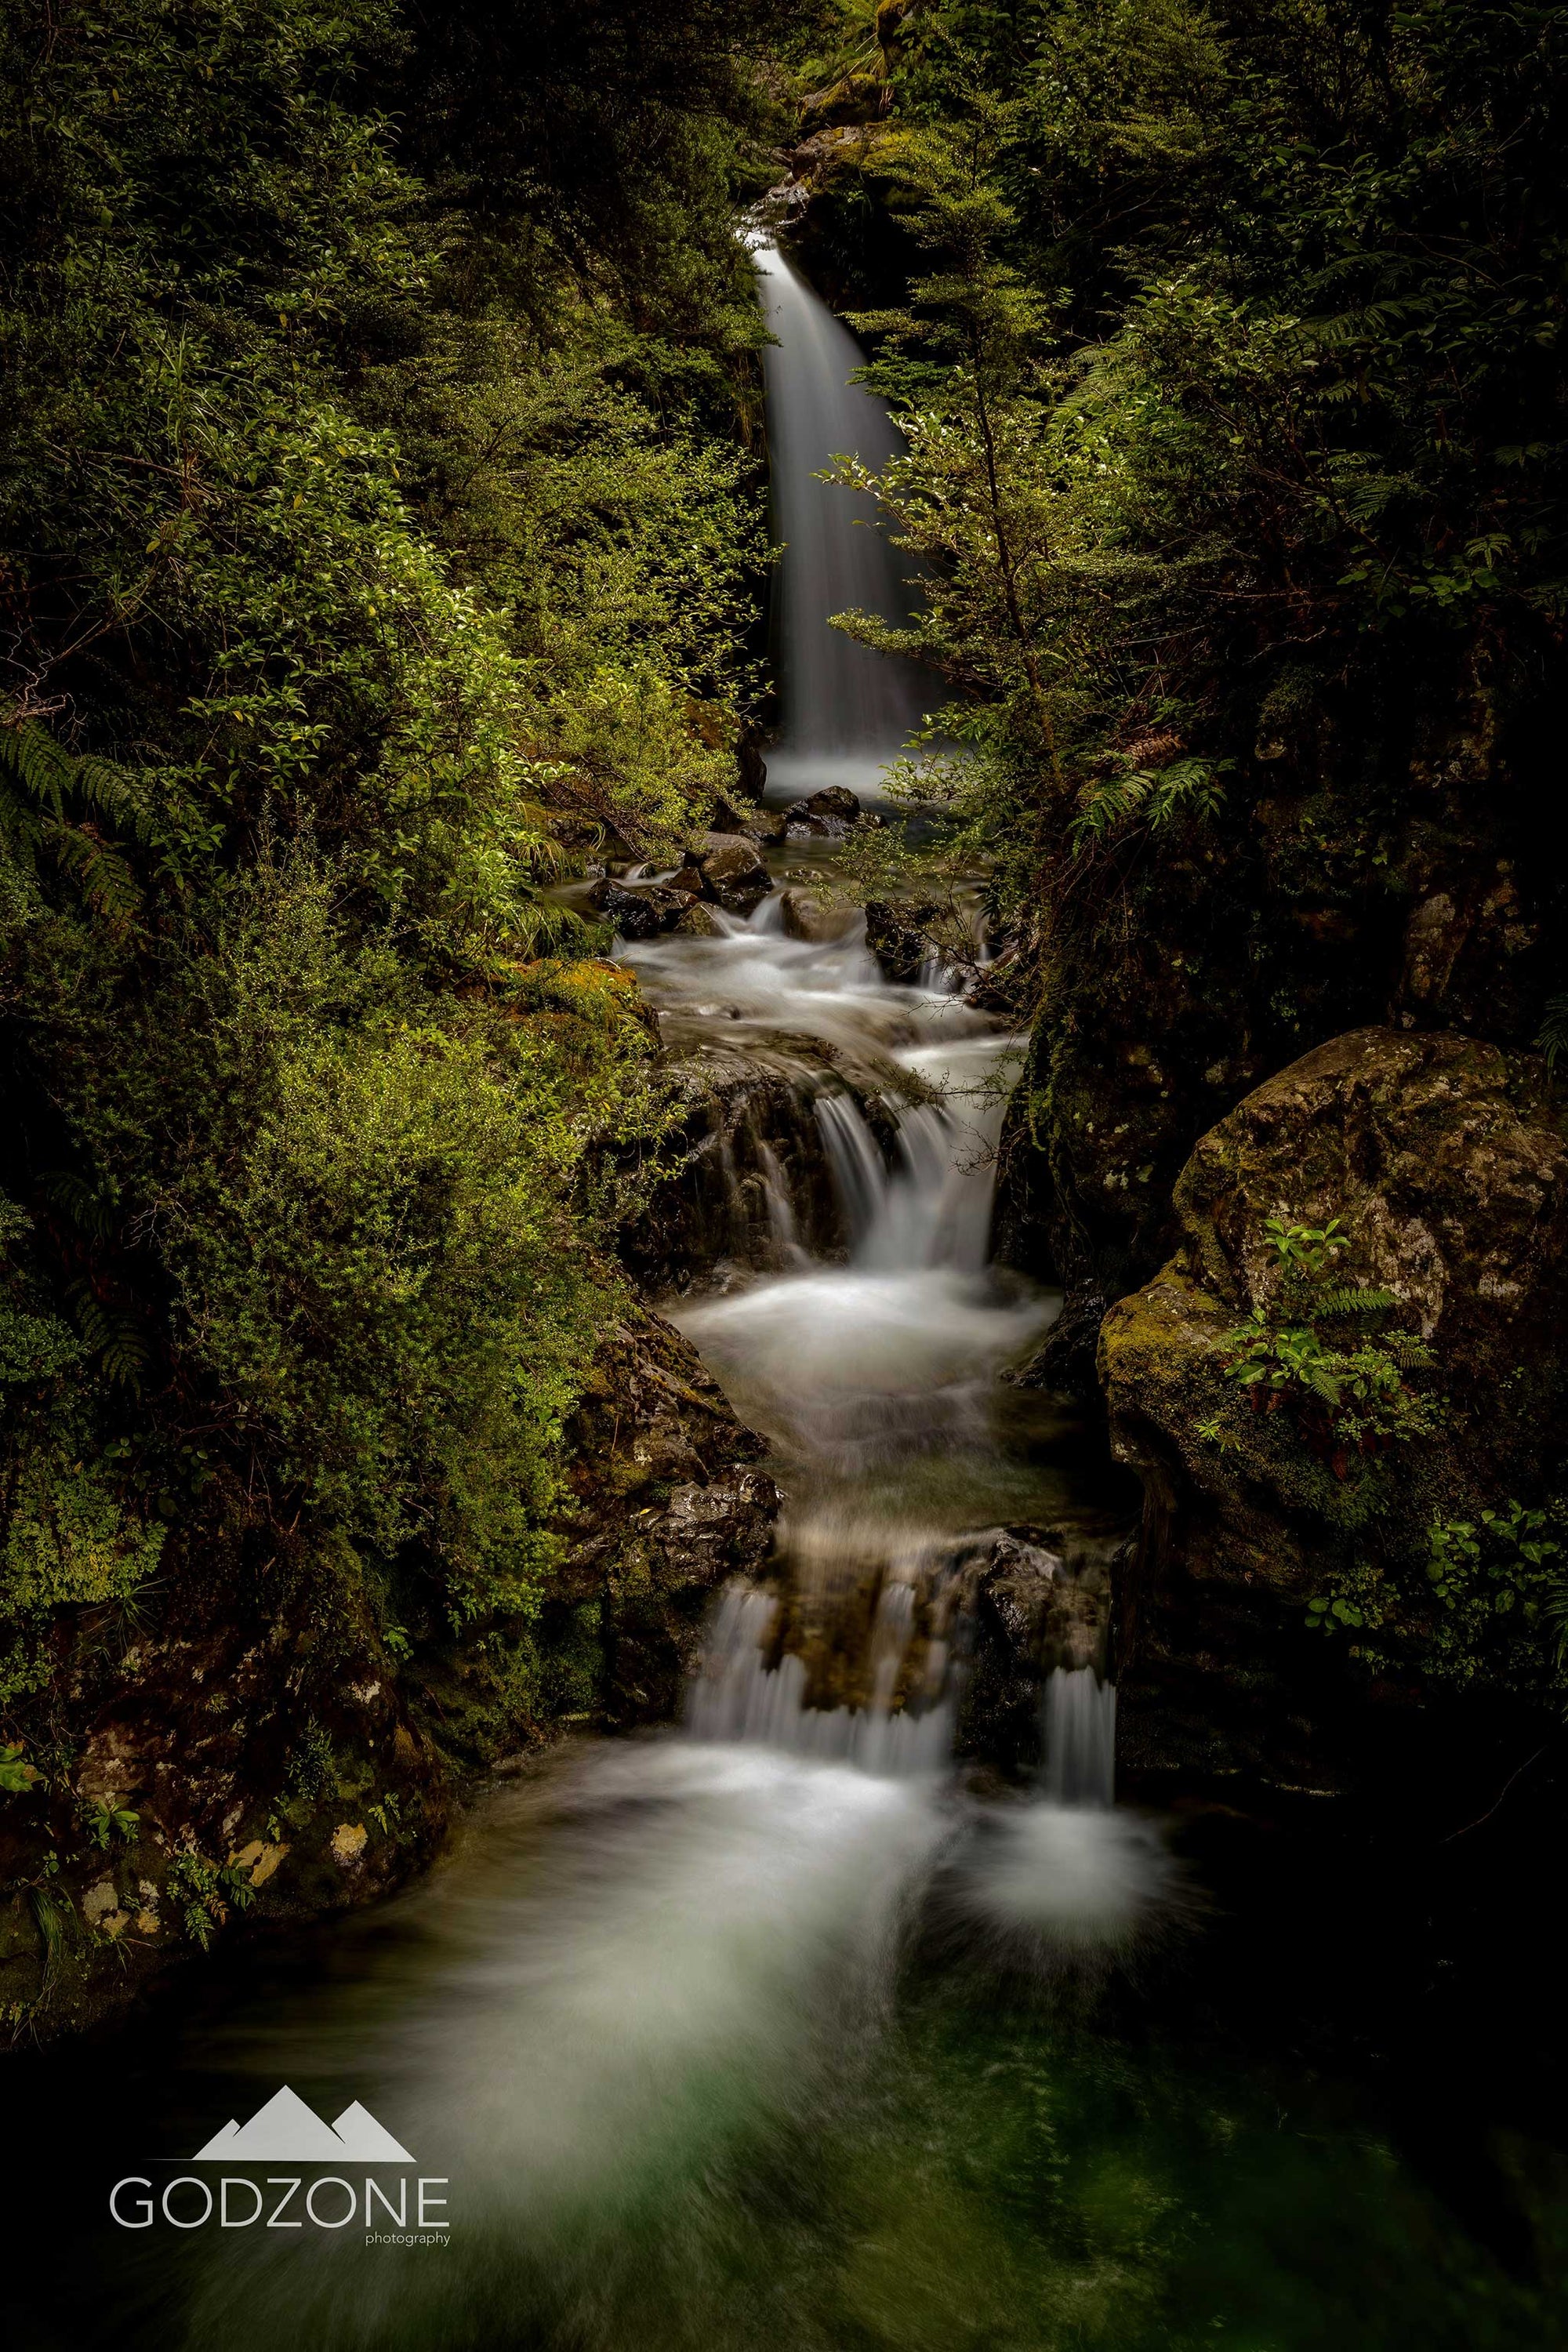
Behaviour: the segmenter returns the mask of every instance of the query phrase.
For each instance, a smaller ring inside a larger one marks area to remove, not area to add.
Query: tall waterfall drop
[[[774,535],[784,546],[776,584],[775,624],[783,715],[778,741],[768,761],[772,794],[787,799],[833,782],[872,793],[881,768],[898,754],[931,698],[931,682],[913,664],[878,653],[829,625],[829,616],[856,608],[900,622],[909,609],[911,559],[900,555],[877,523],[871,501],[816,478],[837,456],[856,456],[879,468],[901,446],[885,404],[850,380],[864,356],[857,343],[773,243],[755,249],[764,315],[776,341],[764,349]]]

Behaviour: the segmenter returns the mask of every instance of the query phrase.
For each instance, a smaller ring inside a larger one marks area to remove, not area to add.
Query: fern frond
[[[86,1277],[73,1284],[68,1293],[80,1333],[89,1349],[99,1357],[107,1378],[139,1395],[152,1358],[149,1348],[136,1318],[100,1300]]]
[[[52,850],[59,865],[75,878],[83,898],[93,911],[113,921],[124,921],[140,903],[141,894],[123,858],[92,831],[53,821],[42,827],[42,842]]]
[[[1327,1286],[1317,1294],[1313,1302],[1315,1315],[1321,1319],[1336,1319],[1366,1316],[1387,1311],[1399,1304],[1394,1293],[1381,1287],[1348,1285]]]
[[[79,1230],[99,1241],[107,1240],[115,1229],[117,1219],[113,1201],[79,1174],[71,1171],[47,1171],[39,1180],[39,1190],[51,1207],[67,1216]]]
[[[99,829],[106,824],[142,845],[151,840],[153,828],[134,777],[103,759],[73,756],[35,720],[0,727],[0,824],[15,851],[34,866],[45,853],[74,879],[88,907],[111,923],[121,924],[134,913],[142,897],[126,860]],[[88,813],[86,820],[71,814],[71,803]]]
[[[1544,1008],[1544,1016],[1534,1043],[1544,1055],[1549,1076],[1554,1074],[1558,1055],[1568,1046],[1568,995],[1559,995],[1548,1001]]]

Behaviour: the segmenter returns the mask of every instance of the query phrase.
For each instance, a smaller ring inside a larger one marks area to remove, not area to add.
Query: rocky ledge
[[[1146,1498],[1136,1559],[1120,1580],[1115,1662],[1122,1690],[1123,1755],[1133,1770],[1178,1769],[1322,1790],[1356,1784],[1397,1716],[1407,1725],[1443,1672],[1511,1693],[1516,1710],[1546,1704],[1520,1654],[1491,1653],[1483,1615],[1433,1584],[1426,1566],[1435,1527],[1469,1526],[1557,1484],[1568,1423],[1568,1122],[1541,1059],[1458,1035],[1365,1028],[1331,1040],[1264,1084],[1198,1142],[1174,1190],[1177,1249],[1155,1279],[1110,1309],[1099,1348],[1115,1451],[1139,1473]],[[1335,1433],[1369,1415],[1348,1385],[1337,1409],[1285,1378],[1247,1385],[1236,1373],[1241,1328],[1312,1327],[1269,1219],[1321,1232],[1336,1220],[1348,1246],[1326,1252],[1343,1296],[1386,1293],[1399,1353],[1426,1365],[1384,1410],[1392,1430],[1343,1445]],[[1452,1646],[1460,1605],[1480,1652],[1472,1666]],[[1427,1644],[1426,1673],[1409,1666],[1411,1642]]]

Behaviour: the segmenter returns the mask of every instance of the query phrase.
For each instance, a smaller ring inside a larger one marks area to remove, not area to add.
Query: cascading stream
[[[776,1139],[748,1129],[746,1171],[731,1147],[717,1256],[753,1233],[769,1270],[728,1262],[721,1284],[668,1304],[748,1419],[769,1437],[785,1498],[775,1580],[720,1597],[683,1738],[589,1742],[492,1796],[464,1850],[395,1910],[392,1930],[301,2011],[230,2026],[222,2065],[303,2087],[340,2083],[390,2118],[462,2216],[450,2250],[400,2268],[353,2235],[252,2236],[192,2250],[184,2341],[229,2352],[555,2347],[561,2352],[709,2352],[764,2343],[795,2352],[859,2336],[858,2319],[816,2334],[777,2302],[771,2259],[737,2255],[771,2226],[767,2167],[795,2181],[827,2134],[852,2147],[873,2106],[854,2104],[894,2040],[903,1960],[916,1919],[939,1916],[982,1966],[1114,1947],[1142,1931],[1167,1882],[1159,1839],[1110,1805],[1114,1696],[1088,1665],[1050,1677],[1045,1785],[998,1802],[964,1791],[952,1764],[965,1638],[963,1564],[1009,1524],[1061,1517],[1068,1481],[999,1434],[1001,1370],[1039,1338],[1055,1301],[987,1263],[996,1142],[1020,1048],[928,965],[924,985],[889,982],[854,920],[796,937],[772,897],[747,920],[719,915],[711,937],[663,936],[624,950],[675,1051],[746,1058],[796,1087],[790,1145],[817,1138],[837,1199],[842,1252],[813,1258]],[[910,678],[816,625],[826,607],[898,602],[890,552],[843,499],[800,478],[839,446],[886,455],[887,420],[845,383],[856,349],[776,254],[759,257],[781,348],[769,356],[776,499],[791,547],[785,576],[786,758],[875,772],[918,709]],[[742,1181],[762,1200],[761,1219],[732,1213]]]
[[[916,986],[889,982],[868,950],[860,919],[803,939],[774,894],[748,919],[720,915],[713,937],[664,937],[623,950],[679,1051],[764,1055],[776,1068],[784,1045],[806,1064],[795,1082],[816,1131],[837,1202],[847,1263],[815,1261],[777,1243],[800,1223],[773,1195],[779,1167],[756,1151],[768,1206],[770,1272],[670,1307],[747,1419],[773,1440],[787,1498],[779,1543],[790,1608],[759,1595],[727,1603],[690,1715],[695,1732],[928,1770],[945,1756],[952,1725],[952,1655],[940,1593],[943,1561],[978,1528],[1031,1516],[993,1426],[997,1374],[1044,1329],[1054,1303],[988,1264],[995,1151],[1020,1045],[968,1004],[931,955]],[[827,626],[828,614],[849,605],[897,614],[908,595],[894,551],[847,496],[814,478],[837,451],[884,463],[898,441],[883,406],[849,381],[860,359],[853,341],[773,245],[755,251],[763,305],[776,340],[767,356],[773,497],[785,552],[778,592],[784,727],[769,769],[773,794],[826,782],[825,762],[856,761],[863,785],[914,721],[921,681]],[[1110,1803],[1115,1700],[1090,1667],[1051,1675],[1045,1726],[1047,1801],[1069,1807]],[[845,1674],[808,1664],[792,1643],[795,1620],[832,1618],[835,1603],[865,1593],[857,1668]],[[878,1126],[839,1071],[885,1072]]]

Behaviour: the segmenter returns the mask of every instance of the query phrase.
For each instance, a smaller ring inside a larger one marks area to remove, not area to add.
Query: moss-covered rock
[[[1463,1036],[1363,1029],[1332,1040],[1269,1080],[1199,1141],[1174,1190],[1177,1251],[1155,1280],[1110,1309],[1101,1331],[1100,1361],[1117,1454],[1138,1470],[1146,1494],[1142,1545],[1121,1593],[1119,1643],[1127,1749],[1134,1762],[1194,1766],[1321,1785],[1352,1774],[1364,1740],[1363,1699],[1417,1704],[1438,1680],[1523,1690],[1543,1684],[1545,1644],[1515,1617],[1483,1646],[1457,1644],[1422,1574],[1432,1527],[1550,1491],[1568,1430],[1568,1124],[1540,1060]],[[1397,1321],[1432,1351],[1426,1399],[1410,1438],[1342,1459],[1290,1410],[1253,1411],[1268,1395],[1231,1378],[1236,1327],[1254,1309],[1282,1317],[1287,1270],[1265,1232],[1269,1217],[1320,1227],[1338,1217],[1350,1239],[1342,1276],[1393,1294]],[[1363,1639],[1309,1631],[1306,1604],[1317,1594],[1354,1587]]]
[[[657,1720],[675,1712],[686,1675],[694,1664],[708,1602],[727,1577],[758,1571],[768,1556],[780,1496],[758,1464],[764,1444],[742,1425],[689,1342],[653,1311],[629,1304],[619,1322],[604,1335],[593,1378],[569,1429],[574,1507],[566,1527],[570,1546],[548,1613],[552,1621],[573,1612],[594,1637],[584,1659],[580,1712],[615,1728]],[[546,1647],[557,1655],[568,1648],[556,1633]]]

